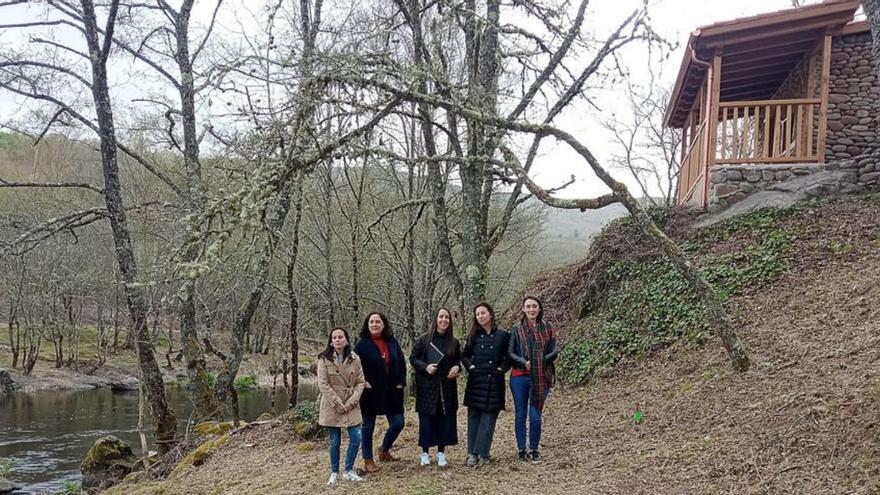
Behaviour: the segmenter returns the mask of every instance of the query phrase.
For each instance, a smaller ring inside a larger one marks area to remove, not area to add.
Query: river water
[[[79,465],[84,455],[98,437],[110,434],[117,436],[130,444],[137,455],[140,451],[140,441],[136,431],[138,404],[137,392],[113,392],[108,389],[93,389],[72,391],[51,391],[32,393],[18,393],[0,397],[0,461],[11,458],[14,463],[11,479],[24,487],[24,493],[43,493],[61,490],[66,483],[80,481]],[[271,409],[271,390],[258,389],[239,395],[241,420],[250,421]],[[168,397],[183,428],[192,407],[182,388],[168,388]],[[317,394],[316,387],[310,383],[302,383],[299,396],[304,399],[314,398]],[[279,387],[276,397],[276,414],[286,409],[284,390]]]

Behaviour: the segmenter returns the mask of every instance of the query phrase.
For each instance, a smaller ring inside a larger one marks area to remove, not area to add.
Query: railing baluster
[[[796,122],[797,126],[795,129],[796,133],[795,142],[796,143],[795,154],[796,157],[801,157],[803,154],[803,144],[804,140],[803,131],[803,105],[797,105],[796,118]]]
[[[762,158],[769,158],[770,129],[771,112],[770,111],[771,107],[767,104],[764,108],[764,126],[763,147],[763,151]]]
[[[787,156],[791,156],[792,128],[792,105],[788,103],[786,114],[786,129],[785,133],[786,139],[784,149],[784,154]]]
[[[806,149],[806,156],[811,158],[815,156],[813,149],[813,130],[814,126],[813,119],[813,104],[807,104],[807,112]]]
[[[728,112],[728,108],[724,108],[722,113],[721,126],[721,152],[720,150],[721,159],[727,158],[726,147],[727,149],[727,126]]]
[[[747,105],[743,110],[742,138],[740,149],[740,159],[749,159],[749,147],[748,149],[749,141],[749,108]]]
[[[738,127],[739,111],[738,107],[733,107],[732,134],[731,138],[732,144],[732,158],[739,159],[738,140]]]
[[[774,158],[778,157],[780,153],[780,149],[781,129],[781,107],[777,106],[774,106],[775,114],[776,115],[773,136],[773,150],[772,157]]]
[[[759,125],[760,107],[755,105],[754,110],[754,123],[752,128],[753,136],[752,157],[757,160],[759,153],[758,141],[759,129]]]

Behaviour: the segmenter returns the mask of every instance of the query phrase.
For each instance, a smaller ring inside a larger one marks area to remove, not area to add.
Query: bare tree
[[[663,125],[663,116],[669,96],[669,91],[655,82],[653,75],[643,89],[630,82],[626,83],[626,107],[622,117],[615,114],[603,122],[603,126],[612,134],[616,149],[611,158],[611,166],[627,171],[637,184],[643,198],[650,204],[657,206],[672,206],[675,202],[680,164],[679,156],[681,143],[680,134]],[[655,196],[659,193],[659,201]]]
[[[138,360],[153,416],[159,450],[163,453],[174,445],[177,426],[175,415],[167,403],[162,376],[155,358],[153,345],[148,336],[147,321],[147,309],[139,278],[119,175],[116,132],[108,82],[107,64],[112,46],[112,38],[119,9],[119,0],[112,0],[106,8],[106,17],[103,27],[99,27],[97,12],[93,0],[81,0],[78,6],[64,2],[52,3],[54,17],[47,20],[0,28],[41,28],[61,25],[70,27],[84,38],[87,51],[81,52],[69,47],[56,48],[71,53],[88,67],[89,80],[75,68],[20,56],[5,57],[0,66],[4,71],[0,87],[8,92],[51,105],[56,109],[41,136],[62,116],[72,118],[96,133],[99,139],[103,174],[103,187],[89,187],[102,193],[106,209],[90,221],[106,218],[110,223],[117,262],[127,301]],[[91,94],[96,119],[92,120],[48,90],[53,85],[45,86],[53,78],[61,78],[86,88]],[[80,218],[65,226],[82,225],[86,220]]]

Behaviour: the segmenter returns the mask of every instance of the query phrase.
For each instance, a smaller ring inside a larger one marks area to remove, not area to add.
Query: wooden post
[[[824,37],[822,56],[822,69],[820,83],[820,96],[821,100],[820,104],[819,115],[817,143],[817,158],[819,163],[824,163],[825,159],[827,134],[828,99],[830,78],[830,65],[832,41],[832,34],[826,33]]]
[[[722,59],[722,49],[718,48],[714,54],[712,66],[708,72],[707,90],[706,135],[706,146],[707,158],[705,162],[703,183],[702,204],[703,207],[707,206],[708,199],[709,173],[711,167],[715,165],[716,159],[716,147],[718,119],[720,96],[721,67]]]

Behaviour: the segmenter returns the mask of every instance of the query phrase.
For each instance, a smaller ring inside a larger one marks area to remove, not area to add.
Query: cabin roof
[[[701,27],[692,32],[685,48],[682,62],[666,111],[664,122],[669,127],[682,127],[704,80],[708,66],[718,49],[722,55],[720,101],[769,99],[804,56],[815,48],[819,39],[827,32],[859,32],[867,29],[865,22],[852,23],[853,15],[861,3],[856,0],[827,0],[822,3],[720,22]]]

